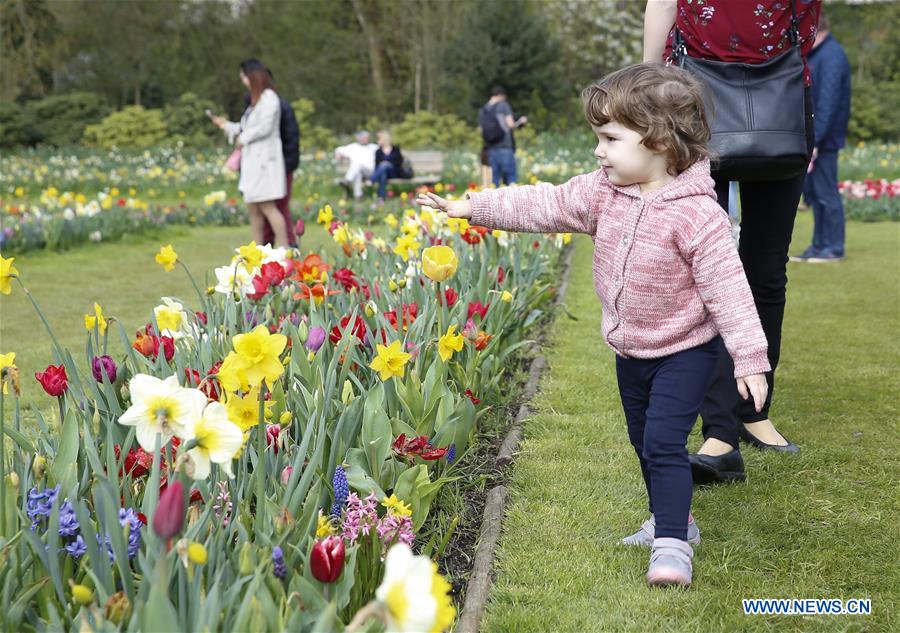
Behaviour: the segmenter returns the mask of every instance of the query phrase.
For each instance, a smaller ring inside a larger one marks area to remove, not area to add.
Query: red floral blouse
[[[789,31],[791,23],[791,0],[678,0],[676,22],[690,56],[728,62],[760,63],[785,51],[791,46]],[[814,42],[816,33],[821,0],[794,0],[804,61]],[[666,60],[670,59],[674,29],[670,32],[664,56]],[[807,86],[811,83],[808,67],[804,73]]]

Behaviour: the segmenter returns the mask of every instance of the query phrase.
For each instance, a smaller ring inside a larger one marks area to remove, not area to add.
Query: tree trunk
[[[363,4],[364,0],[351,0],[356,17],[362,29],[367,42],[369,53],[372,79],[376,94],[376,100],[379,106],[380,114],[384,115],[385,105],[385,84],[382,70],[383,58],[382,46],[376,30],[367,18]]]
[[[414,107],[414,111],[416,114],[420,111],[421,95],[422,60],[417,57],[415,69]]]

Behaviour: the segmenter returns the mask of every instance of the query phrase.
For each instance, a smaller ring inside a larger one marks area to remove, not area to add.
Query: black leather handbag
[[[799,31],[794,4],[792,0],[791,49],[760,64],[725,62],[695,58],[688,55],[684,41],[676,26],[673,41],[673,61],[696,76],[704,86],[704,101],[712,132],[710,143],[714,176],[736,181],[784,180],[805,172],[809,158],[806,134],[807,105],[805,100],[804,63],[801,53]]]

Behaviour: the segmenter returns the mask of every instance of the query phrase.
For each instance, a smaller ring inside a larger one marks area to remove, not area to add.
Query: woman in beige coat
[[[240,64],[240,79],[250,92],[250,102],[239,123],[228,121],[219,116],[212,119],[241,150],[239,188],[249,209],[253,239],[259,244],[263,243],[264,224],[267,220],[274,231],[276,246],[289,246],[284,218],[275,203],[285,195],[285,169],[279,129],[280,113],[280,101],[274,90],[271,76],[266,68],[258,59],[248,59]]]

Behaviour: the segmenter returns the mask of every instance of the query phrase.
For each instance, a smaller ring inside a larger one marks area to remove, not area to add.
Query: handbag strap
[[[687,50],[685,41],[677,26],[677,14],[676,16],[672,44],[672,52],[669,59],[669,63],[676,63],[682,58],[687,56]],[[791,24],[788,31],[788,35],[793,47],[800,47],[800,33],[799,24],[796,13],[796,0],[790,0],[791,12]]]

